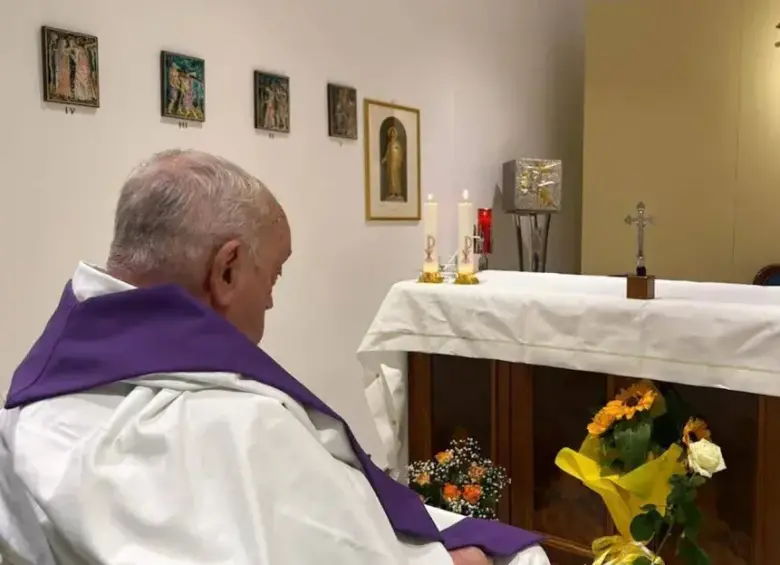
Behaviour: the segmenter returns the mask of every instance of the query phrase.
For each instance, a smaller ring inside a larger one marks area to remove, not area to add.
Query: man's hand
[[[450,552],[450,555],[453,561],[453,565],[492,565],[493,561],[488,557],[479,548],[473,547],[466,547]]]

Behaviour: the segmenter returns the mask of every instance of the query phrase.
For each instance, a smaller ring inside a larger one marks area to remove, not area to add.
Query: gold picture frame
[[[365,211],[366,221],[419,221],[421,217],[421,154],[420,109],[364,98],[364,129]]]

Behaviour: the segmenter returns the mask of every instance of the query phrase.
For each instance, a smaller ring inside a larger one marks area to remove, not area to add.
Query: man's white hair
[[[108,270],[133,277],[152,278],[187,286],[201,284],[206,274],[208,261],[224,243],[236,238],[246,244],[256,260],[260,260],[263,228],[277,222],[283,214],[274,196],[261,182],[238,166],[220,157],[193,150],[169,150],[157,154],[133,170],[122,187],[116,209],[114,234],[107,263]]]

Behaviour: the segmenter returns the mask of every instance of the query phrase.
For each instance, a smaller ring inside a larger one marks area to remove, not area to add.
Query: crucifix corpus
[[[636,207],[637,214],[635,217],[630,215],[626,216],[625,223],[629,225],[637,224],[637,245],[635,275],[639,276],[646,276],[647,272],[645,263],[644,240],[645,227],[653,224],[653,218],[646,213],[646,207],[644,202],[639,202]]]
[[[646,207],[644,202],[639,202],[636,207],[636,216],[627,215],[624,221],[630,226],[636,225],[637,229],[637,240],[636,263],[634,275],[628,275],[627,286],[627,297],[635,299],[650,299],[654,298],[654,276],[648,276],[645,261],[644,240],[645,228],[653,223],[653,218],[646,213]]]

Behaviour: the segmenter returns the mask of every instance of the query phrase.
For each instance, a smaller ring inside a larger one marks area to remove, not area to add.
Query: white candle
[[[423,273],[439,273],[439,266],[437,249],[438,227],[438,203],[434,201],[432,194],[429,194],[427,201],[424,205],[423,210],[424,232],[424,258]]]
[[[458,235],[459,241],[458,270],[458,274],[463,275],[470,275],[474,273],[474,263],[473,232],[475,220],[474,208],[473,203],[469,201],[469,195],[466,189],[462,195],[462,200],[458,205]]]

